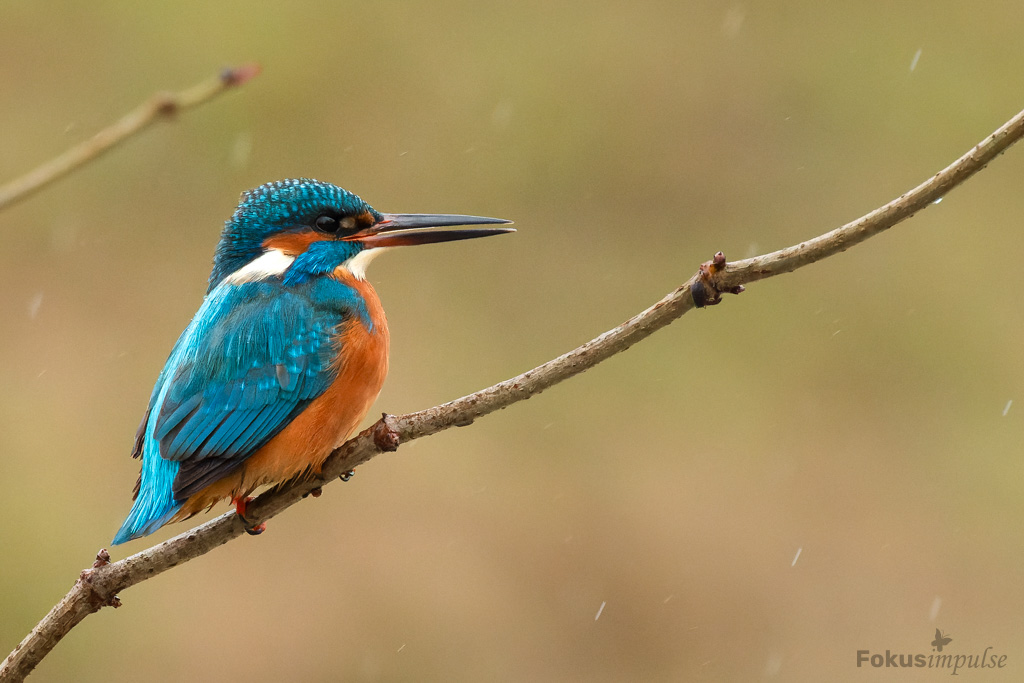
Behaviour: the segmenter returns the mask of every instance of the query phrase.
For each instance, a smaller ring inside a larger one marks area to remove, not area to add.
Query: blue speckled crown
[[[328,208],[345,215],[356,214],[372,210],[360,197],[335,185],[313,179],[300,178],[270,182],[242,193],[239,204],[228,224],[235,223],[260,223],[284,228],[290,223],[295,224],[302,223],[317,215],[323,209]]]
[[[382,216],[358,196],[335,185],[313,179],[301,178],[270,182],[243,193],[238,206],[230,219],[226,222],[217,249],[209,284],[209,291],[225,277],[261,254],[263,241],[271,235],[310,224],[320,213],[329,212],[339,215],[357,215],[368,211],[379,221]]]

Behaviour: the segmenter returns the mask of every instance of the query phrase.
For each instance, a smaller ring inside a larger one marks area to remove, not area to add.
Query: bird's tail
[[[180,467],[178,462],[166,460],[160,456],[156,442],[147,433],[142,454],[142,468],[138,493],[128,516],[115,536],[112,543],[117,545],[152,533],[168,522],[182,507],[183,503],[175,500],[173,494],[173,482]]]

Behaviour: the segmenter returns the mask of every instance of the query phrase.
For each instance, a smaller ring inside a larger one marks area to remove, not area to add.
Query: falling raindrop
[[[920,47],[915,53],[912,59],[910,66],[910,72],[914,72],[920,58],[922,54],[922,50]]]
[[[43,300],[43,292],[38,292],[29,300],[28,307],[29,320],[34,320],[38,314]]]
[[[745,9],[739,5],[734,5],[725,14],[722,25],[722,32],[728,38],[733,39],[737,37],[741,29],[745,19]]]
[[[229,160],[232,166],[239,168],[245,167],[250,161],[253,145],[252,136],[250,132],[245,131],[237,134],[233,142],[230,154]]]

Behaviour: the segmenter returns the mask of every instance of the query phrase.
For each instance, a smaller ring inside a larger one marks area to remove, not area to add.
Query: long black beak
[[[503,219],[464,215],[436,214],[383,214],[383,219],[368,228],[346,239],[359,241],[367,248],[426,244],[467,239],[514,232],[515,228],[507,227],[478,228],[461,230],[433,230],[439,227],[493,224],[508,224],[512,222]]]

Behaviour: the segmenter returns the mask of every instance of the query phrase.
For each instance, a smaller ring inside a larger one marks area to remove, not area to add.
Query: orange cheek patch
[[[266,249],[275,249],[280,251],[289,256],[295,256],[304,253],[313,242],[331,239],[328,235],[310,230],[304,230],[304,231],[275,235],[266,239],[261,245]]]

